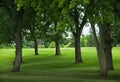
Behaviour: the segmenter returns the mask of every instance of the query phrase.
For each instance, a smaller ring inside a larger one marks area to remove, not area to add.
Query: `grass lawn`
[[[108,77],[100,77],[99,74],[99,67],[95,48],[83,47],[82,50],[83,63],[78,64],[74,64],[74,48],[62,48],[61,51],[61,56],[55,56],[54,53],[55,52],[54,49],[39,49],[39,56],[34,56],[34,50],[32,49],[23,49],[23,63],[21,66],[21,72],[19,73],[11,73],[12,63],[14,59],[14,49],[0,49],[0,82],[120,82],[120,49],[119,47],[113,48],[113,55],[114,71],[109,71],[108,73]]]

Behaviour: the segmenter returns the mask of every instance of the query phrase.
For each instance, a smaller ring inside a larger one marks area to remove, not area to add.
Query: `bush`
[[[40,48],[45,48],[45,45],[40,45]]]
[[[52,41],[48,47],[49,48],[55,48],[55,42]]]
[[[24,40],[23,43],[23,48],[34,48],[34,43],[35,42],[31,41]]]

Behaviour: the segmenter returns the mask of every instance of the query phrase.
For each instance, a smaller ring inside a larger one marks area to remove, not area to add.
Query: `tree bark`
[[[105,62],[105,59],[100,56],[103,54],[105,55],[106,61],[106,66],[107,68],[105,69],[109,70],[113,70],[112,54],[111,48],[112,48],[111,44],[110,31],[109,25],[105,26],[106,25],[103,25],[99,27],[100,31],[100,42],[98,41],[95,30],[94,24],[91,23],[92,31],[93,29],[93,34],[96,44],[96,46],[98,57],[100,68],[101,69],[103,68],[101,67],[103,59],[104,59]],[[99,74],[102,75],[102,72]],[[102,41],[101,39],[102,37]],[[103,52],[104,49],[104,53]]]
[[[59,33],[57,33],[57,23],[58,22],[54,21],[55,31],[56,35],[55,33],[55,55],[58,55],[56,56],[61,55],[60,46],[60,44],[59,39],[60,41],[59,37]]]
[[[74,10],[74,16],[75,30],[77,31],[72,32],[74,36],[75,42],[75,62],[76,64],[82,62],[83,62],[82,59],[81,50],[80,41],[80,37],[82,33],[83,28],[87,20],[86,19],[86,15],[84,15],[84,16],[81,23],[79,21],[79,16],[77,8],[77,6]]]
[[[111,45],[106,45],[105,48],[105,53],[107,57],[107,70],[114,70],[113,65],[112,56]]]
[[[29,26],[29,27],[33,41],[34,41],[34,54],[35,56],[39,55],[38,50],[38,44],[37,39],[35,35],[35,29],[33,27],[33,30],[31,26]]]
[[[22,9],[19,13],[17,26],[15,32],[15,41],[16,45],[15,58],[12,70],[14,72],[20,72],[20,65],[22,61],[22,42],[21,33],[22,21],[23,15],[23,11]]]
[[[93,32],[93,36],[95,41],[97,53],[98,59],[99,66],[100,64],[100,57],[99,44],[98,37],[97,37],[95,28],[95,24],[91,22],[91,27]]]
[[[94,39],[96,44],[96,50],[97,50],[98,62],[99,62],[99,66],[100,66],[100,74],[101,76],[106,76],[107,75],[107,70],[106,69],[108,69],[106,68],[106,59],[105,59],[106,57],[105,57],[105,53],[104,53],[104,46],[103,43],[105,42],[103,41],[103,35],[102,35],[103,33],[101,32],[101,30],[100,30],[100,41],[98,41],[97,35],[96,35],[95,27],[93,23],[91,23],[91,27],[93,32]],[[102,27],[99,28],[101,29]],[[104,57],[105,57],[105,58]]]
[[[99,32],[100,36],[99,43],[100,41],[99,45],[100,43],[99,47],[100,57],[99,55],[100,59],[100,75],[103,76],[107,76],[107,66],[106,55],[104,51],[104,27],[101,25],[99,25]]]
[[[56,49],[56,54],[54,55],[60,55],[61,53],[60,52],[60,48],[59,41],[56,37],[55,45]]]
[[[112,47],[111,42],[110,29],[110,24],[105,24],[104,31],[104,42],[105,46],[104,51],[106,55],[107,60],[106,58],[107,62],[107,70],[113,70],[113,66],[112,55]]]
[[[75,62],[76,64],[82,62],[81,50],[80,45],[80,35],[73,36],[75,37]]]
[[[34,38],[34,47],[35,55],[34,53],[35,57],[37,55],[39,55],[38,50],[38,45],[37,40],[38,39]]]
[[[75,10],[74,8],[74,15],[75,13],[74,18],[75,28],[76,32],[73,32],[73,33],[75,40],[75,62],[76,64],[82,62],[83,62],[82,59],[81,50],[80,41],[80,37],[82,33],[83,28],[86,22],[86,16],[84,16],[81,23],[79,21],[79,17],[77,9],[77,6]]]

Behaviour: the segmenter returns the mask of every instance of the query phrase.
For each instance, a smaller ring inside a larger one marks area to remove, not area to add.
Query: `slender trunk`
[[[38,39],[34,38],[34,48],[35,54],[33,55],[39,55],[38,50],[38,45],[37,40]]]
[[[38,46],[37,39],[35,35],[35,29],[30,26],[29,27],[31,34],[32,37],[34,41],[34,53],[35,57],[37,55],[39,55],[38,50]]]
[[[23,63],[22,52],[22,38],[20,38],[21,40],[21,44],[20,42],[21,46],[21,63]]]
[[[23,16],[23,11],[22,9],[19,13],[18,23],[16,28],[15,35],[16,51],[15,52],[15,58],[12,70],[14,72],[20,72],[20,65],[22,61],[22,46],[21,33],[22,20]]]
[[[92,22],[91,25],[91,27],[93,32],[93,36],[95,41],[97,53],[98,59],[99,66],[100,64],[100,56],[99,47],[99,43],[98,38],[96,34],[95,26]]]
[[[56,38],[55,44],[56,48],[56,54],[54,55],[60,55],[61,53],[60,54],[60,49],[59,40]]]
[[[60,41],[59,36],[59,34],[57,32],[57,22],[54,21],[55,31],[56,32],[55,37],[55,55],[60,55],[61,54],[60,49],[60,44],[59,39]]]
[[[107,76],[107,67],[106,56],[104,52],[104,26],[103,28],[100,24],[99,26],[99,30],[100,36],[99,42],[100,42],[99,48],[100,56],[100,75],[103,76]]]
[[[73,36],[75,37],[75,62],[76,64],[82,62],[81,50],[80,45],[80,35]]]
[[[104,36],[104,40],[105,48],[104,49],[106,56],[107,60],[106,58],[107,62],[107,70],[113,70],[113,66],[112,55],[112,47],[111,43],[110,30],[110,25],[108,24],[106,24],[104,28],[104,33],[105,31]]]

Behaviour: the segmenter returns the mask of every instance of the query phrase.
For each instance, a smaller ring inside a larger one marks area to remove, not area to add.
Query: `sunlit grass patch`
[[[82,53],[83,63],[77,64],[74,63],[74,48],[62,48],[61,51],[61,56],[54,56],[55,50],[54,48],[48,49],[39,49],[39,54],[41,55],[35,56],[34,55],[34,50],[32,49],[23,49],[23,63],[21,66],[21,72],[19,73],[11,73],[12,63],[14,59],[14,49],[0,49],[0,82],[119,82],[120,80],[120,62],[119,57],[120,59],[119,52],[120,54],[119,50],[120,48],[113,48],[113,53],[114,71],[109,71],[108,73],[108,77],[100,77],[99,74],[99,67],[96,53],[96,49],[92,47],[90,48],[91,47],[84,48],[86,47],[82,48]]]

